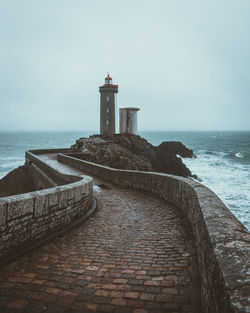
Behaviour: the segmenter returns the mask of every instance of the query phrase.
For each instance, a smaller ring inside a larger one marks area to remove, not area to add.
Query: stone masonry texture
[[[158,197],[147,193],[122,188],[109,184],[109,188],[103,188],[96,192],[98,199],[98,209],[94,215],[74,229],[60,236],[14,262],[0,269],[0,313],[7,313],[21,312],[26,313],[46,312],[61,313],[99,312],[125,313],[196,312],[201,312],[195,295],[190,292],[195,290],[194,282],[196,263],[192,233],[188,223],[179,210]]]
[[[21,253],[24,248],[28,248],[32,245],[56,231],[62,229],[85,214],[91,208],[93,201],[93,182],[92,178],[85,176],[71,176],[62,174],[53,169],[53,174],[57,173],[57,175],[73,182],[66,185],[29,193],[0,198],[0,262],[4,261],[8,257]],[[45,168],[46,164],[39,161]]]

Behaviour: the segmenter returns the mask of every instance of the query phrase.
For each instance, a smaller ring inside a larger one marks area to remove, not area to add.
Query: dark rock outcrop
[[[159,146],[155,147],[156,152],[163,153],[168,153],[178,155],[184,158],[191,158],[195,157],[195,156],[192,150],[189,149],[184,145],[180,142],[174,141],[170,141],[168,142],[162,142]]]
[[[24,166],[19,166],[19,167],[10,172],[4,177],[0,180],[0,197],[4,197],[34,191],[36,190],[35,186],[32,180],[29,175],[27,168]]]
[[[147,171],[151,171],[165,173],[187,177],[195,177],[177,155],[184,157],[194,157],[193,151],[188,149],[180,142],[164,142],[158,146],[154,146],[142,137],[130,134],[117,134],[113,135],[95,135],[88,138],[80,138],[71,148],[72,155],[75,157],[103,165],[119,169],[123,169]]]

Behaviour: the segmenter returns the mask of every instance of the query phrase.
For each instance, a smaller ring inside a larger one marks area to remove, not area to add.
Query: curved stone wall
[[[79,169],[107,180],[126,187],[130,187],[154,193],[165,199],[180,208],[188,219],[193,230],[197,251],[199,263],[199,269],[201,281],[201,292],[203,311],[207,313],[211,313],[250,312],[249,300],[246,298],[250,295],[249,282],[249,268],[250,234],[246,229],[216,195],[209,189],[203,185],[193,180],[165,174],[113,169],[74,158],[68,155],[58,154],[58,160]]]
[[[12,196],[0,198],[0,234],[1,238],[0,247],[0,263],[22,252],[22,250],[34,245],[52,234],[62,230],[80,217],[84,216],[92,206],[93,202],[93,178],[86,176],[80,176],[66,175],[59,172],[40,161],[33,153],[26,152],[26,166],[28,166],[30,171],[37,179],[36,183],[43,188],[54,186],[53,188]],[[57,185],[60,181],[60,186]]]
[[[44,188],[48,188],[60,185],[71,183],[80,180],[79,176],[70,175],[66,175],[58,171],[44,162],[39,158],[39,154],[44,153],[49,153],[47,152],[53,153],[57,150],[62,152],[62,149],[53,149],[49,150],[40,150],[26,151],[25,156],[26,164],[33,179],[35,184],[37,185],[37,189]]]

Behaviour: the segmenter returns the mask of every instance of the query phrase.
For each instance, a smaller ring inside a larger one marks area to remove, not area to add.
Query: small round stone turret
[[[138,108],[133,107],[129,107],[127,108],[122,108],[119,110],[120,126],[120,133],[124,133],[133,134],[137,135],[137,111],[141,110]]]

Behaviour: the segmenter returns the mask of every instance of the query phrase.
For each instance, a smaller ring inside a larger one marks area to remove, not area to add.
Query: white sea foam
[[[0,156],[0,162],[3,161],[3,162],[7,162],[17,160],[24,160],[24,156],[23,158],[19,157],[7,156]]]
[[[23,165],[24,163],[24,158],[22,157],[11,157],[1,156],[0,159],[0,179],[2,178],[11,171],[19,166]]]
[[[192,172],[198,176],[206,186],[212,189],[223,201],[243,224],[250,230],[250,193],[245,192],[250,189],[250,165],[246,165],[233,162],[229,159],[225,158],[226,153],[222,152],[209,154],[204,151],[198,151],[196,159],[183,159],[184,163],[190,168]]]
[[[21,161],[17,161],[5,163],[1,164],[1,168],[4,169],[15,169],[13,168],[20,166],[21,164],[22,166],[24,162],[22,161],[24,160],[19,160]]]
[[[98,185],[94,184],[93,189],[97,192],[101,192],[101,189]]]
[[[240,152],[239,152],[235,154],[235,157],[240,158],[244,158],[245,155]]]

